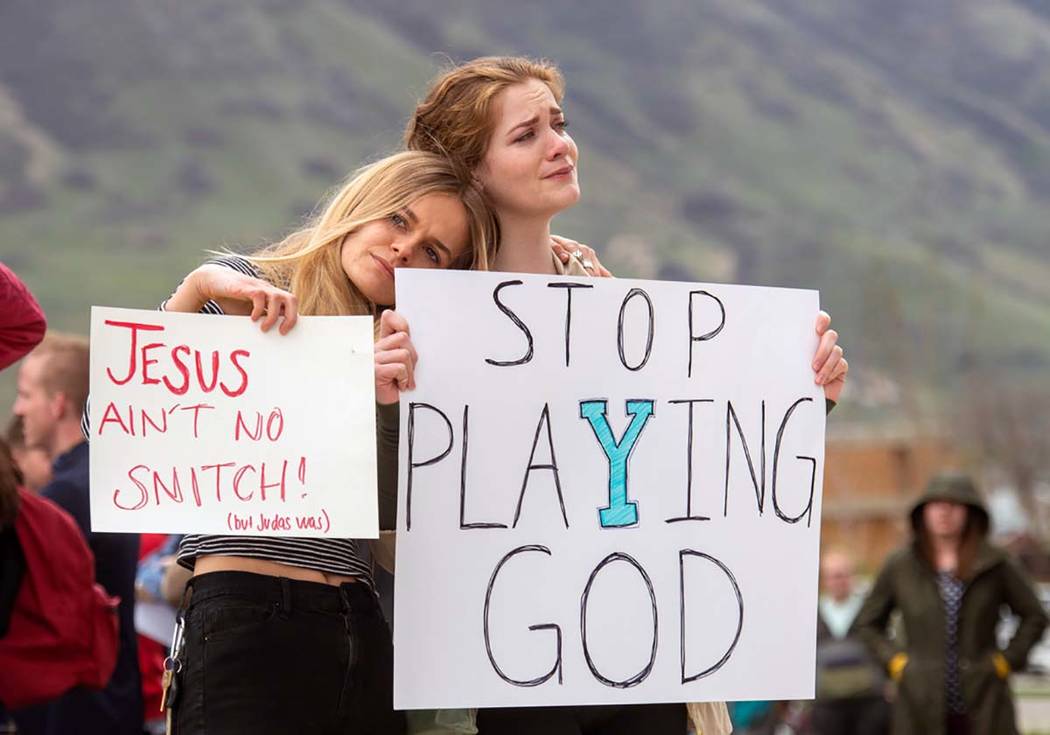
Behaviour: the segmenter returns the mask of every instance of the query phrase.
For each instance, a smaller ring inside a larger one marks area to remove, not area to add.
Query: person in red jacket
[[[0,370],[9,366],[27,354],[43,339],[46,329],[46,319],[40,306],[24,283],[4,264],[0,262]]]
[[[19,366],[18,393],[12,413],[23,418],[26,445],[44,447],[52,461],[52,479],[39,494],[72,515],[94,557],[94,576],[108,594],[119,599],[120,647],[115,671],[101,692],[84,687],[69,691],[60,698],[36,708],[23,709],[13,714],[21,735],[62,735],[76,731],[122,735],[142,735],[143,711],[134,622],[134,584],[139,544],[138,534],[93,532],[91,527],[88,446],[80,427],[89,384],[89,350],[86,338],[51,332]]]
[[[42,340],[46,330],[46,320],[40,305],[26,286],[6,265],[0,262],[0,370],[10,366],[30,351]],[[14,529],[14,520],[18,505],[18,494],[11,492],[0,498],[0,638],[6,633],[11,614],[24,571],[24,567]],[[7,717],[0,701],[0,733],[6,728]]]
[[[24,283],[4,264],[0,263],[0,370],[6,368],[30,352],[43,338],[46,331],[46,319],[40,306]],[[0,497],[0,638],[6,632],[14,602],[24,570],[13,527],[18,505],[18,495],[12,491]],[[0,709],[0,727],[5,718]],[[17,475],[13,482],[20,483],[22,478]]]

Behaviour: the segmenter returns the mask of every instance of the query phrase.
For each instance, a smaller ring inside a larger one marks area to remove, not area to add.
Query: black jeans
[[[185,645],[173,720],[175,735],[281,734],[297,732],[340,735],[404,733],[404,715],[392,709],[392,647],[390,633],[373,593],[363,582],[335,586],[240,572],[217,572],[194,577],[186,616]]]
[[[685,704],[649,704],[635,705],[502,708],[480,709],[478,713],[478,735],[683,735],[687,730],[687,712]]]

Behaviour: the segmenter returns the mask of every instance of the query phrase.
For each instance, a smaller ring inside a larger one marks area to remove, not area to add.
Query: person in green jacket
[[[989,517],[971,477],[948,473],[934,478],[911,511],[913,542],[888,558],[854,623],[852,631],[866,643],[898,685],[893,710],[893,733],[931,735],[1009,735],[1018,733],[1008,679],[1010,673],[1022,668],[1032,647],[1039,641],[1048,620],[1029,580],[1006,552],[987,543]],[[1003,650],[997,646],[996,629],[1003,604],[1021,619],[1014,635]],[[891,638],[886,631],[893,611],[899,611],[901,618],[897,636]]]

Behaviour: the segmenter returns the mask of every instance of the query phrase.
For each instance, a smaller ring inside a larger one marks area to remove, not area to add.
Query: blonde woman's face
[[[340,254],[343,270],[349,280],[372,302],[385,306],[394,304],[394,282],[397,269],[403,267],[428,268],[447,268],[469,248],[469,222],[465,207],[457,197],[444,194],[430,194],[421,197],[390,217],[368,223],[347,236],[342,243]]]
[[[475,174],[501,216],[550,216],[576,203],[580,195],[576,166],[579,154],[576,145],[566,129],[565,118],[550,88],[541,80],[532,80],[507,87],[494,98],[496,121],[485,156]]]

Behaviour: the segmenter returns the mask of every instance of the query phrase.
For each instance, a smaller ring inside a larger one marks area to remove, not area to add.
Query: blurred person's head
[[[13,416],[8,425],[6,433],[6,440],[17,469],[21,474],[22,482],[26,489],[32,492],[39,492],[52,478],[52,463],[46,451],[39,447],[27,447],[25,439],[23,418],[19,416]]]
[[[297,296],[300,313],[307,315],[335,315],[375,313],[377,307],[393,306],[395,272],[398,267],[462,269],[487,269],[496,244],[496,222],[492,212],[476,184],[445,157],[424,151],[400,152],[359,169],[332,197],[307,226],[251,257],[273,281],[283,284]]]
[[[821,579],[825,594],[837,602],[841,602],[849,598],[853,592],[854,580],[854,566],[851,557],[845,552],[841,550],[831,550],[824,555],[821,561]]]
[[[87,339],[79,336],[49,332],[40,344],[23,360],[19,370],[17,392],[13,413],[22,419],[25,447],[42,449],[51,460],[80,443],[83,439],[80,428],[80,422],[89,390],[89,349]]]
[[[418,104],[405,132],[405,145],[410,148],[444,153],[478,179],[503,222],[508,218],[549,217],[579,201],[580,192],[576,170],[578,150],[568,131],[561,105],[565,81],[556,66],[547,61],[516,57],[484,57],[459,65],[441,74],[432,84],[424,100]]]
[[[975,484],[970,476],[955,472],[945,472],[934,477],[913,507],[910,516],[913,531],[921,552],[930,563],[936,565],[935,549],[954,546],[959,554],[959,576],[965,577],[969,572],[979,544],[986,537],[989,527],[989,516]]]
[[[948,500],[931,500],[924,505],[922,521],[925,531],[933,540],[956,541],[961,540],[969,518],[969,507],[961,503]]]

